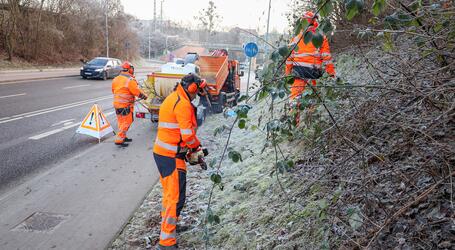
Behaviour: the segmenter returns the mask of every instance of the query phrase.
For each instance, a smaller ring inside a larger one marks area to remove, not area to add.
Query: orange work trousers
[[[295,124],[298,126],[300,122],[300,104],[295,102],[296,97],[298,97],[304,92],[305,88],[308,83],[308,80],[297,78],[296,77],[293,84],[291,87],[291,92],[290,99],[293,104],[294,102],[294,107],[296,110]],[[311,80],[314,87],[316,84],[316,80]]]
[[[305,89],[305,87],[308,83],[308,80],[297,78],[296,77],[293,84],[291,87],[291,92],[290,99],[292,100],[303,93]],[[316,87],[316,80],[311,80],[314,87],[315,85]]]
[[[118,132],[115,141],[115,143],[123,143],[125,139],[127,136],[126,134],[130,127],[134,119],[133,116],[134,110],[134,106],[129,106],[131,107],[121,108],[116,108],[117,121],[118,125]]]
[[[162,216],[161,228],[159,244],[162,246],[174,246],[177,244],[176,235],[176,224],[181,211],[185,203],[186,193],[186,165],[184,160],[182,159],[164,156],[154,153],[154,158],[160,174],[160,179],[163,189],[162,205],[161,218]]]

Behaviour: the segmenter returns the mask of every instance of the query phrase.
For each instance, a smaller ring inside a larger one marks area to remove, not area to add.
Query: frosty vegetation
[[[187,226],[179,235],[179,246],[184,249],[318,249],[449,249],[453,247],[454,223],[453,183],[455,159],[454,74],[455,6],[449,1],[336,1],[325,0],[312,3],[295,1],[294,9],[315,8],[322,18],[319,32],[337,39],[337,35],[350,38],[351,46],[339,46],[335,54],[338,80],[322,77],[316,87],[309,87],[300,100],[301,114],[300,124],[295,123],[296,112],[288,107],[289,89],[294,79],[284,76],[283,64],[293,48],[287,47],[287,38],[277,45],[253,90],[254,95],[242,98],[242,102],[234,109],[236,117],[211,116],[198,132],[210,147],[210,172],[190,169],[188,201],[181,223]],[[142,235],[159,232],[158,186],[111,247],[140,248]],[[307,26],[306,21],[296,21],[296,31]],[[298,20],[298,11],[291,11],[290,20]]]

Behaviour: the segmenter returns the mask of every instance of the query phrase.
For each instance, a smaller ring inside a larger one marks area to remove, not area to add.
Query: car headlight
[[[95,69],[96,72],[100,72],[104,70],[101,68],[99,69]]]

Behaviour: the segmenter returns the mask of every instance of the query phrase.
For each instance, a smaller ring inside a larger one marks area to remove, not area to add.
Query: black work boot
[[[127,147],[130,145],[124,142],[126,141],[124,141],[120,143],[119,142],[115,142],[115,146],[116,145],[120,147]]]
[[[191,228],[190,227],[186,225],[181,225],[177,224],[176,227],[176,232],[179,233],[187,231]]]
[[[158,243],[157,250],[178,250],[178,245],[168,246],[163,246],[159,244]]]
[[[131,142],[134,140],[126,137],[124,140],[124,142]]]

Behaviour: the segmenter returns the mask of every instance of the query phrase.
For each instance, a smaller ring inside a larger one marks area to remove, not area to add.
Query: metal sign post
[[[129,52],[130,44],[131,43],[127,42],[126,41],[125,46],[127,54],[126,58],[127,57],[126,59],[129,60]]]
[[[248,96],[249,86],[250,79],[251,65],[252,58],[250,57],[249,56],[249,61],[248,76],[247,83],[246,96]]]
[[[253,42],[248,42],[244,47],[244,51],[247,57],[249,57],[249,65],[248,74],[247,85],[246,94],[248,97],[249,85],[250,79],[251,65],[252,57],[254,57],[256,56],[258,52],[258,48],[257,44]]]

